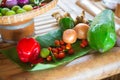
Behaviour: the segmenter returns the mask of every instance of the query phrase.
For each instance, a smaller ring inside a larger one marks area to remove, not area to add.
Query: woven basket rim
[[[50,2],[45,5],[41,7],[28,12],[23,13],[9,16],[0,16],[0,25],[7,25],[20,22],[27,20],[30,20],[37,16],[38,16],[45,13],[55,7],[58,1],[59,0],[51,0]]]

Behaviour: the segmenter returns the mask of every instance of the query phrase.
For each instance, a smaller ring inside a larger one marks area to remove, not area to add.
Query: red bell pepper
[[[17,49],[18,55],[19,57],[22,62],[29,62],[34,64],[35,62],[35,64],[39,62],[43,62],[43,60],[39,58],[40,51],[41,49],[40,45],[35,39],[31,38],[24,38],[20,40],[17,45]]]

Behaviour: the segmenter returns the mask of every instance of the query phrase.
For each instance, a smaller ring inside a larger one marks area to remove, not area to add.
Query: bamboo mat
[[[92,55],[90,54],[86,56],[80,58],[72,62],[72,67],[70,67],[71,65],[71,63],[67,65],[68,67],[61,67],[57,68],[58,70],[55,69],[51,70],[47,70],[49,71],[47,72],[51,74],[49,74],[44,73],[44,71],[40,72],[32,72],[30,73],[22,71],[21,68],[9,60],[4,56],[1,53],[0,56],[0,80],[80,80],[80,76],[81,75],[82,77],[86,76],[86,78],[82,79],[83,80],[95,80],[95,78],[98,80],[104,78],[109,77],[113,75],[118,74],[120,70],[119,70],[118,66],[119,62],[120,61],[118,57],[120,56],[118,53],[120,53],[120,48],[117,47],[110,51],[111,54],[109,55],[108,53],[103,55],[98,54],[98,56],[95,55],[97,54]],[[58,25],[55,19],[50,15],[54,12],[59,11],[60,13],[69,12],[73,18],[80,14],[83,9],[79,7],[75,4],[76,0],[59,0],[59,1],[56,7],[50,11],[46,13],[35,18],[34,17],[35,25],[35,36],[41,35],[53,30],[57,29],[58,27]],[[106,72],[103,72],[101,71],[102,74],[95,73],[95,71],[99,71],[100,68],[102,71],[102,67],[101,68],[97,66],[104,66],[103,67],[105,71],[106,69]],[[93,19],[93,18],[90,14],[86,13],[86,18],[89,19]],[[81,73],[78,72],[78,71],[71,72],[73,71],[73,69],[79,70]],[[110,79],[105,79],[108,80],[118,80],[116,79],[108,78]],[[112,66],[110,67],[111,70],[107,69],[108,66]],[[110,59],[108,57],[109,57],[111,58],[110,62],[106,59]],[[53,73],[57,73],[56,74],[52,75],[51,72],[53,71]],[[89,73],[90,72],[94,72],[89,74],[89,76],[87,75],[86,74]],[[111,62],[112,62],[116,65],[113,65],[113,67]],[[42,76],[46,76],[46,78],[42,78]],[[75,75],[71,73],[76,73],[76,74],[77,75]],[[57,77],[53,77],[54,75],[58,76]],[[102,64],[98,64],[99,61]],[[87,73],[85,74],[82,74],[82,71],[83,72],[83,73]],[[68,73],[67,71],[72,71]],[[92,75],[95,75],[94,78],[93,77]],[[105,62],[101,61],[104,60],[105,60]],[[87,71],[89,72],[84,72],[83,71]],[[119,60],[118,62],[115,60]],[[80,74],[79,76],[77,73],[78,73]],[[115,69],[113,68],[118,67]],[[93,71],[91,70],[92,68],[93,70]],[[88,76],[89,78],[89,79],[87,78]],[[94,68],[91,67],[93,66]],[[88,68],[90,67],[91,69]],[[64,73],[61,72],[63,71]],[[57,75],[58,74],[59,72],[59,75]],[[89,77],[92,76],[91,78]],[[83,66],[84,64],[85,66]],[[86,66],[86,68],[84,67]],[[65,78],[66,75],[66,79]],[[119,71],[116,71],[117,70]],[[63,74],[65,75],[62,75]],[[71,74],[73,75],[70,75]],[[58,79],[55,79],[56,78]]]
[[[59,13],[64,14],[66,12],[70,13],[73,19],[77,17],[76,16],[80,15],[82,11],[82,9],[75,4],[76,0],[59,0],[58,4],[54,9],[50,11],[45,14],[39,16],[34,19],[35,23],[35,35],[38,35],[43,34],[47,32],[58,28],[58,26],[56,20],[56,19],[51,16],[53,14],[51,13],[57,12],[61,12]],[[89,19],[93,19],[93,18],[90,14],[86,13],[86,18]]]

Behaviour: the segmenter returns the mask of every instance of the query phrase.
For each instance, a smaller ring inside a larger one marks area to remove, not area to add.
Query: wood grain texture
[[[7,69],[0,69],[0,73],[2,79],[2,77],[6,80],[49,80],[47,79],[52,80],[96,80],[104,78],[110,76],[120,73],[120,57],[119,59],[120,55],[120,47],[114,47],[114,48],[107,52],[103,54],[97,52],[97,53],[88,54],[88,55],[81,57],[73,61],[68,64],[52,69],[41,71],[29,72],[25,72],[21,70],[19,69],[21,68],[15,67],[17,65],[10,63],[8,62],[10,61],[4,61],[6,62],[1,64],[6,64],[10,66],[11,67],[8,67],[2,66]],[[6,75],[10,75],[9,77],[3,77]],[[10,73],[7,72],[9,71]],[[10,74],[11,72],[11,75]]]
[[[117,4],[117,6],[115,12],[116,16],[120,18],[120,4]]]

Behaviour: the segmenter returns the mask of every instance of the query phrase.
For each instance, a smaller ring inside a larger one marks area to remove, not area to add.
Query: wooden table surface
[[[19,66],[8,59],[4,56],[5,55],[0,54],[0,80],[97,80],[105,78],[116,74],[120,73],[120,47],[114,47],[114,48],[107,52],[103,54],[97,52],[89,53],[89,54],[79,58],[73,61],[66,65],[62,66],[52,69],[42,71],[28,72],[23,71]],[[47,32],[58,28],[58,23],[57,25],[56,19],[55,19],[50,15],[54,12],[59,11],[60,13],[69,12],[73,18],[74,18],[81,13],[82,9],[75,4],[76,0],[59,0],[58,4],[57,5],[54,9],[50,11],[45,14],[39,16],[34,19],[35,23],[35,36],[43,34]],[[86,18],[89,19],[93,19],[93,16],[89,15],[91,14],[86,13]]]

